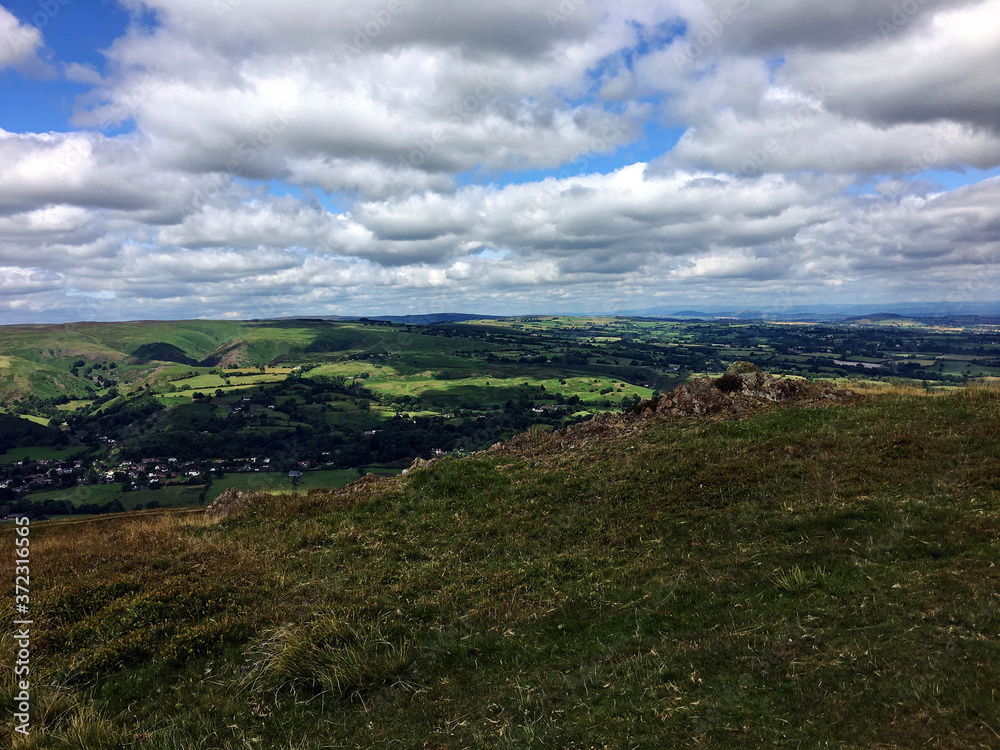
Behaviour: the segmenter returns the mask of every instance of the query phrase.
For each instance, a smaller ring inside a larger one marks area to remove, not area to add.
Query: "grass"
[[[207,502],[211,502],[226,490],[232,487],[243,490],[252,490],[264,492],[291,492],[293,488],[292,480],[288,476],[287,472],[249,472],[247,473],[231,473],[220,479],[213,480],[206,497]],[[303,471],[297,486],[301,490],[316,489],[338,489],[359,478],[360,474],[355,469],[337,469],[333,470]]]
[[[374,465],[363,467],[363,473],[370,473],[379,476],[397,476],[401,474],[403,470],[401,468],[381,466]]]
[[[254,692],[290,690],[293,694],[300,690],[341,699],[355,696],[399,679],[413,663],[415,655],[405,638],[394,634],[395,629],[381,622],[373,624],[361,618],[334,612],[315,615],[307,623],[285,625],[270,632],[257,642],[249,653],[252,666],[243,684]]]
[[[72,488],[50,491],[29,493],[28,498],[34,502],[42,502],[48,500],[69,501],[76,507],[85,504],[93,504],[104,505],[118,499],[123,498],[122,485],[115,483],[113,484],[81,485]]]
[[[87,449],[82,446],[76,446],[64,448],[45,446],[33,446],[13,448],[0,455],[0,464],[10,464],[29,458],[34,461],[43,460],[65,460],[72,459],[86,453]]]
[[[37,424],[45,426],[49,426],[52,420],[50,418],[34,415],[29,414],[25,414],[21,417]]]
[[[185,485],[168,485],[159,489],[153,490],[139,490],[122,493],[121,498],[123,507],[127,510],[136,510],[144,508],[150,503],[154,501],[164,508],[184,508],[199,505],[201,501],[201,494],[206,487],[198,485],[189,486]]]
[[[31,748],[384,747],[484,748],[699,747],[993,747],[1000,738],[1000,441],[1000,388],[978,387],[932,398],[887,392],[850,407],[777,409],[738,421],[677,421],[596,441],[544,433],[518,449],[450,459],[351,497],[317,491],[261,504],[244,517],[214,522],[197,513],[133,514],[32,528],[33,672],[39,706],[57,705],[36,721]],[[0,661],[8,685],[10,658]],[[0,649],[13,647],[6,628]]]

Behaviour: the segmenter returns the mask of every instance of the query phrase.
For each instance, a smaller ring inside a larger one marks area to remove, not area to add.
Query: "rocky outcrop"
[[[538,449],[547,450],[552,447],[582,448],[592,443],[627,435],[646,429],[653,422],[687,418],[740,418],[780,403],[808,406],[820,406],[850,402],[858,398],[854,392],[798,379],[776,377],[747,362],[735,362],[721,378],[698,378],[680,386],[670,393],[642,401],[619,414],[602,413],[585,422],[542,435],[526,433],[490,447],[489,452],[532,452]]]
[[[248,509],[262,502],[270,501],[272,497],[264,493],[234,488],[228,488],[221,493],[216,500],[205,509],[205,516],[221,519],[240,515]]]
[[[416,457],[408,468],[404,469],[402,473],[404,475],[421,468],[427,468],[436,463],[440,459],[424,459],[420,457]]]
[[[742,361],[732,364],[724,375],[718,379],[700,378],[684,384],[670,394],[641,402],[628,411],[642,415],[647,410],[662,416],[699,416],[719,414],[741,415],[772,403],[796,402],[805,405],[852,401],[856,396],[854,392],[798,379],[776,377],[761,370],[751,363]]]
[[[350,507],[363,500],[365,495],[374,490],[393,485],[395,478],[368,473],[342,488],[334,490],[312,489],[305,494],[298,497],[317,504],[339,507]],[[289,499],[288,495],[277,496],[265,493],[228,488],[204,511],[209,518],[222,519],[238,517],[258,506],[273,505],[282,498]]]
[[[350,483],[343,488],[339,490],[334,491],[334,493],[342,496],[350,496],[364,493],[373,488],[380,486],[392,484],[394,477],[382,476],[371,473],[367,473],[358,479]]]

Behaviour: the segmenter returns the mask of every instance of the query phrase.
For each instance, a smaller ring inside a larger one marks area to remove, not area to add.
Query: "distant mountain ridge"
[[[857,303],[802,305],[747,306],[735,304],[731,306],[711,306],[700,310],[689,308],[680,309],[676,306],[618,310],[615,314],[624,316],[706,318],[730,317],[742,319],[760,319],[809,322],[838,322],[850,317],[869,318],[877,311],[889,311],[879,314],[892,314],[911,318],[974,317],[1000,318],[1000,303],[980,302],[909,302],[905,303]]]
[[[419,325],[431,325],[446,322],[463,322],[473,320],[494,320],[501,319],[505,316],[457,313],[428,313],[430,314],[397,315],[329,316],[297,316],[268,319],[281,321],[296,320],[343,321],[360,321],[364,320]]]

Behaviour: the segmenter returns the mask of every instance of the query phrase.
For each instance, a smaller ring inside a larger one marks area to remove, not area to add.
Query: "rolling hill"
[[[246,322],[210,321],[162,321],[118,323],[87,323],[0,327],[0,403],[9,403],[31,395],[41,398],[84,398],[102,390],[102,384],[95,380],[93,367],[113,364],[117,372],[114,380],[129,386],[146,381],[163,365],[178,364],[194,367],[241,366],[258,367],[291,359],[297,362],[321,359],[332,352],[344,357],[394,351],[439,351],[443,348],[440,339],[415,332],[403,334],[400,328],[389,330],[361,322],[297,320]]]

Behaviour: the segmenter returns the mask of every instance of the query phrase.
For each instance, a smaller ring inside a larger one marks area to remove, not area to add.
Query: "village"
[[[106,467],[102,461],[90,462],[85,459],[23,459],[7,465],[0,465],[0,488],[19,494],[25,494],[97,484],[121,484],[123,492],[154,489],[170,485],[188,484],[193,485],[204,484],[211,476],[219,477],[227,473],[262,472],[275,472],[279,470],[270,457],[257,457],[226,459],[218,458],[199,461],[180,461],[172,456],[122,462]],[[330,464],[315,464],[308,460],[292,462],[293,468],[280,470],[291,478],[299,477],[303,471],[334,465]]]

